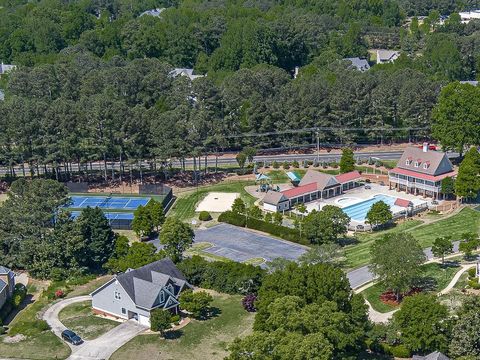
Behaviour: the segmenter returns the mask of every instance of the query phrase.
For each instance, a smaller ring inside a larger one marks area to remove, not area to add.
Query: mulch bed
[[[382,293],[379,298],[384,303],[391,306],[399,306],[400,302],[397,301],[396,296],[394,292],[390,290],[389,290]],[[407,296],[411,296],[421,292],[423,290],[419,288],[413,288],[409,291],[401,294],[402,299],[406,297]]]

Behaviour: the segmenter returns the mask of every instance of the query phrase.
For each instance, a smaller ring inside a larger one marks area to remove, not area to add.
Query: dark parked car
[[[61,335],[62,339],[74,345],[79,345],[83,343],[83,341],[77,334],[72,331],[67,329],[67,330],[62,331]]]
[[[371,186],[367,184],[367,186],[366,184],[364,188],[367,189],[371,189]]]

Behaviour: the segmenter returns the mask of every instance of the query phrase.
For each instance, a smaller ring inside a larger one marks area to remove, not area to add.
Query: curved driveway
[[[99,337],[92,340],[85,340],[83,344],[76,346],[67,343],[71,349],[72,353],[68,359],[89,360],[93,360],[108,359],[115,351],[134,337],[147,329],[133,320],[129,320],[120,324],[116,327]],[[68,299],[62,300],[54,304],[44,313],[43,318],[50,326],[55,335],[61,338],[61,332],[66,329],[59,319],[59,314],[61,310],[70,305],[79,302],[90,301],[92,297],[88,296],[80,296]]]

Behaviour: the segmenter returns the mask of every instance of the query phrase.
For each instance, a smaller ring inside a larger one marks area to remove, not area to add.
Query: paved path
[[[140,333],[147,329],[132,320],[123,323],[97,338],[93,340],[85,340],[83,344],[76,346],[67,343],[71,349],[72,353],[68,359],[79,360],[107,359],[119,348]],[[61,310],[70,305],[75,303],[92,300],[88,294],[87,296],[80,296],[60,301],[54,304],[44,313],[43,318],[50,326],[55,335],[61,338],[61,332],[66,329],[59,319],[59,314]]]
[[[466,265],[462,265],[462,269],[457,272],[450,282],[443,290],[438,293],[439,296],[443,295],[451,291],[462,275],[471,268],[475,268],[476,264],[464,264]]]

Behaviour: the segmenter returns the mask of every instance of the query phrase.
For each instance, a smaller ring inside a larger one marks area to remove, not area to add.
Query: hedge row
[[[309,245],[308,240],[300,236],[300,232],[298,230],[275,224],[264,221],[259,219],[249,218],[248,217],[248,221],[245,216],[231,211],[228,211],[223,213],[219,216],[218,221],[241,227],[245,227],[256,230],[264,232],[281,238],[289,241],[305,245]]]

